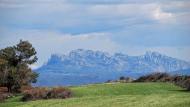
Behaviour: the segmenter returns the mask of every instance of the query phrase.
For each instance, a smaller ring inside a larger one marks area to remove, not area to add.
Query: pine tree
[[[39,76],[29,68],[29,66],[37,61],[37,58],[35,49],[32,45],[32,44],[27,41],[24,41],[20,40],[20,42],[15,46],[5,48],[0,50],[0,85],[7,87],[9,92],[16,91],[22,87],[20,86],[27,85],[31,85],[29,84],[34,83],[38,80],[35,79]]]

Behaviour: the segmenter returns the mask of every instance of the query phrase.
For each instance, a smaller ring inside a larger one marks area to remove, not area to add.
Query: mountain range
[[[77,85],[95,83],[104,82],[108,80],[118,79],[121,76],[128,76],[134,78],[136,78],[143,75],[154,72],[167,72],[173,74],[190,74],[189,70],[190,66],[190,63],[185,61],[174,58],[161,54],[157,52],[147,52],[143,55],[139,56],[129,56],[125,54],[120,53],[116,53],[112,55],[108,53],[100,51],[86,50],[82,49],[72,50],[69,54],[63,55],[53,54],[47,62],[47,63],[42,66],[38,69],[36,70],[40,75],[38,81],[37,86],[48,86]]]

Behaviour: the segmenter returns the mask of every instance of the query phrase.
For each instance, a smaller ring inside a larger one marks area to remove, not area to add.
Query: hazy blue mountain
[[[172,74],[185,75],[190,75],[190,67],[189,69],[185,69],[172,72]]]
[[[85,50],[81,49],[77,49],[70,52],[69,54],[65,55],[59,55],[55,54],[51,56],[47,63],[45,64],[36,71],[40,73],[40,76],[37,85],[49,85],[47,86],[56,85],[76,85],[92,83],[102,82],[106,81],[110,79],[116,79],[120,77],[121,76],[130,76],[134,78],[152,72],[165,72],[176,73],[177,70],[178,71],[190,68],[190,63],[174,58],[166,56],[156,52],[146,52],[145,55],[139,56],[130,56],[120,53],[115,53],[114,55],[110,55],[109,53],[99,51]]]

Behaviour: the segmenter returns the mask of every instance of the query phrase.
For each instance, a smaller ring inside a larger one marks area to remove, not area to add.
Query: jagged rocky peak
[[[87,50],[83,49],[76,49],[78,50],[74,50],[69,53],[69,57],[73,58],[76,57],[105,57],[105,56],[109,57],[110,56],[109,53],[104,52],[100,51]]]
[[[92,51],[91,50],[77,49],[76,50],[72,50],[69,54],[70,57],[80,56],[84,56],[88,53],[92,53]]]
[[[100,51],[87,50],[83,49],[76,49],[65,55],[61,55],[55,54],[51,55],[51,57],[47,64],[48,65],[53,65],[57,64],[58,65],[62,65],[66,64],[75,68],[76,64],[78,66],[85,67],[82,65],[92,65],[98,69],[99,67],[103,67],[105,69],[113,69],[117,70],[119,66],[119,68],[124,68],[121,70],[125,71],[127,70],[134,71],[151,71],[159,68],[163,68],[163,70],[168,71],[173,71],[181,69],[185,69],[189,67],[190,69],[190,65],[189,62],[187,62],[163,55],[157,52],[151,52],[149,51],[144,54],[145,55],[137,56],[129,56],[125,54],[120,53],[116,53],[113,55],[111,55],[108,53]]]
[[[128,56],[128,55],[121,53],[115,53],[114,56],[117,57],[123,57]]]
[[[116,53],[113,55],[111,55],[105,52],[81,49],[76,49],[78,50],[74,50],[69,53],[64,55],[52,54],[50,60],[49,58],[48,63],[45,64],[40,68],[37,71],[41,73],[41,82],[43,83],[50,84],[48,83],[50,82],[46,82],[47,74],[51,77],[55,80],[56,80],[54,76],[52,77],[52,74],[56,74],[56,76],[60,76],[61,80],[57,81],[61,83],[66,82],[65,84],[75,84],[79,82],[82,83],[102,82],[111,79],[117,78],[124,75],[137,77],[144,74],[149,73],[156,71],[160,71],[158,72],[165,71],[170,73],[179,74],[183,74],[185,73],[190,75],[189,70],[185,70],[185,71],[182,69],[189,69],[190,67],[190,63],[185,61],[180,60],[175,58],[169,57],[156,52],[147,52],[143,55],[139,56],[129,56],[125,54],[120,53]],[[50,83],[55,84],[52,80]],[[59,73],[58,75],[55,73]],[[67,79],[71,79],[70,81]],[[81,82],[81,80],[85,80],[83,81]],[[90,80],[88,79],[91,78]]]
[[[170,57],[160,53],[156,52],[147,51],[142,57],[141,55],[141,58],[148,61],[152,61],[157,63],[161,61],[162,62],[166,62],[170,61],[170,62],[175,60],[178,61],[178,59]]]
[[[166,56],[157,52],[147,51],[144,56],[147,57],[159,57]]]

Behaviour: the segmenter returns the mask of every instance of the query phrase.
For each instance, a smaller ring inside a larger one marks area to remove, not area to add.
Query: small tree
[[[9,92],[16,91],[23,85],[30,85],[30,83],[35,83],[38,76],[38,74],[37,74],[30,69],[29,66],[37,61],[36,52],[34,48],[32,46],[28,41],[24,41],[20,40],[20,43],[15,46],[5,48],[0,50],[0,84],[6,87],[7,87]]]
[[[118,79],[123,80],[125,80],[125,78],[126,77],[122,76]]]

